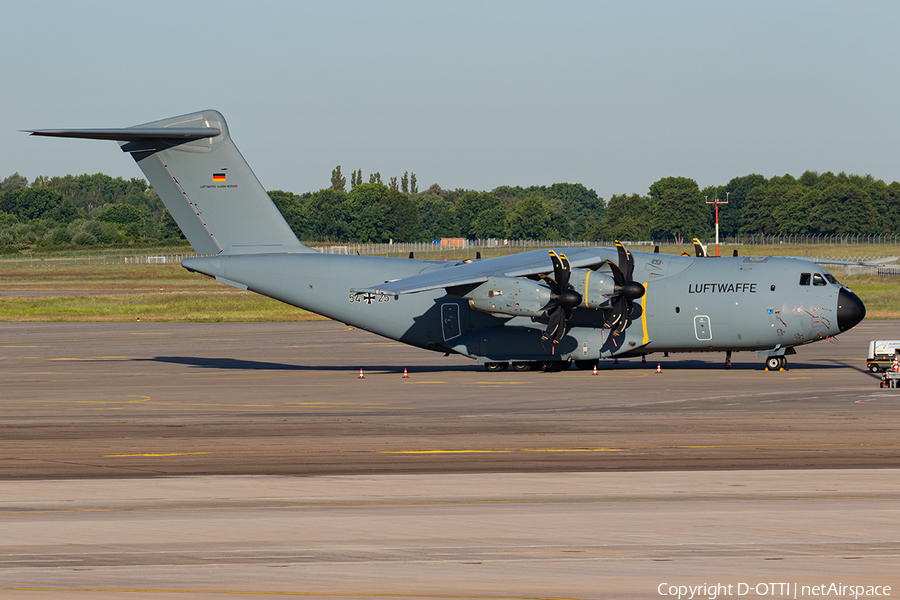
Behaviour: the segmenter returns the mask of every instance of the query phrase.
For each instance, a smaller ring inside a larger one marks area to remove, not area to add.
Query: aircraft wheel
[[[576,360],[574,362],[577,369],[582,370],[592,370],[597,364],[598,360]]]
[[[509,363],[507,362],[486,362],[485,365],[486,370],[490,372],[502,372],[507,370]]]
[[[785,362],[786,364],[786,359],[782,363],[783,357],[777,356],[770,356],[766,361],[766,368],[771,371],[775,371],[779,370],[784,367]]]
[[[522,372],[531,371],[533,367],[533,363],[529,362],[513,362],[512,367],[514,371]]]
[[[548,360],[549,361],[544,361],[540,362],[541,368],[544,372],[558,372],[563,370],[569,366],[568,362],[562,361]]]

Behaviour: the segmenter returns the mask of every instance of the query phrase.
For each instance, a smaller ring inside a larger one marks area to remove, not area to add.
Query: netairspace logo
[[[706,599],[711,600],[740,597],[801,598],[831,597],[836,598],[870,598],[891,596],[891,587],[875,585],[845,585],[841,583],[825,583],[817,585],[803,585],[793,582],[782,582],[722,584],[681,585],[664,582],[657,587],[658,595],[672,597],[681,600]]]

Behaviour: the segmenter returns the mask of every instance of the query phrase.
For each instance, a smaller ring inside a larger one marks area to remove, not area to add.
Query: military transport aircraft
[[[183,260],[184,267],[240,289],[246,289],[418,348],[463,355],[483,363],[489,371],[542,369],[551,371],[569,367],[592,368],[600,358],[643,355],[656,352],[755,351],[771,370],[782,369],[795,347],[835,336],[862,321],[866,309],[858,297],[818,265],[799,259],[764,257],[697,258],[627,250],[623,245],[530,251],[491,259],[451,262],[397,258],[322,254],[300,243],[232,141],[222,114],[208,110],[126,128],[31,130],[32,135],[117,141],[136,161],[199,256]]]

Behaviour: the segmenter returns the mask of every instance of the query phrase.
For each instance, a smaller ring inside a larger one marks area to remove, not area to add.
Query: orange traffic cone
[[[892,370],[895,372],[900,372],[900,361],[898,361],[898,358],[896,354],[895,355],[894,360],[892,366]]]
[[[596,362],[593,367],[592,375],[598,375],[598,372]]]
[[[656,373],[661,373],[661,365],[659,362],[657,365]]]
[[[728,369],[734,368],[732,366],[731,359],[730,357],[726,357],[725,368]]]
[[[646,355],[642,355],[642,359],[641,364],[647,364],[646,357]]]
[[[358,379],[363,379],[364,377],[363,370],[361,367],[360,370],[359,374]]]
[[[618,359],[617,358],[615,359],[613,364],[615,365],[619,365],[620,364]]]
[[[404,368],[404,371],[403,378],[407,378],[409,377],[408,375],[407,368]]]

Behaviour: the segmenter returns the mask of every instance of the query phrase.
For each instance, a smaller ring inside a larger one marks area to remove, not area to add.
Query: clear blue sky
[[[491,189],[497,186],[581,182],[607,199],[614,193],[647,193],[648,185],[665,176],[693,177],[702,187],[754,172],[769,176],[813,170],[871,174],[888,182],[900,179],[900,75],[900,2],[681,1],[561,2],[414,1],[242,2],[54,2],[31,0],[0,3],[0,179],[17,171],[28,177],[99,172],[126,177],[142,177],[136,165],[111,142],[30,138],[19,129],[70,127],[123,127],[206,108],[223,111],[235,141],[265,187],[302,193],[329,186],[331,169],[379,171],[385,181],[408,170],[417,173],[420,190],[435,182],[445,188]]]

